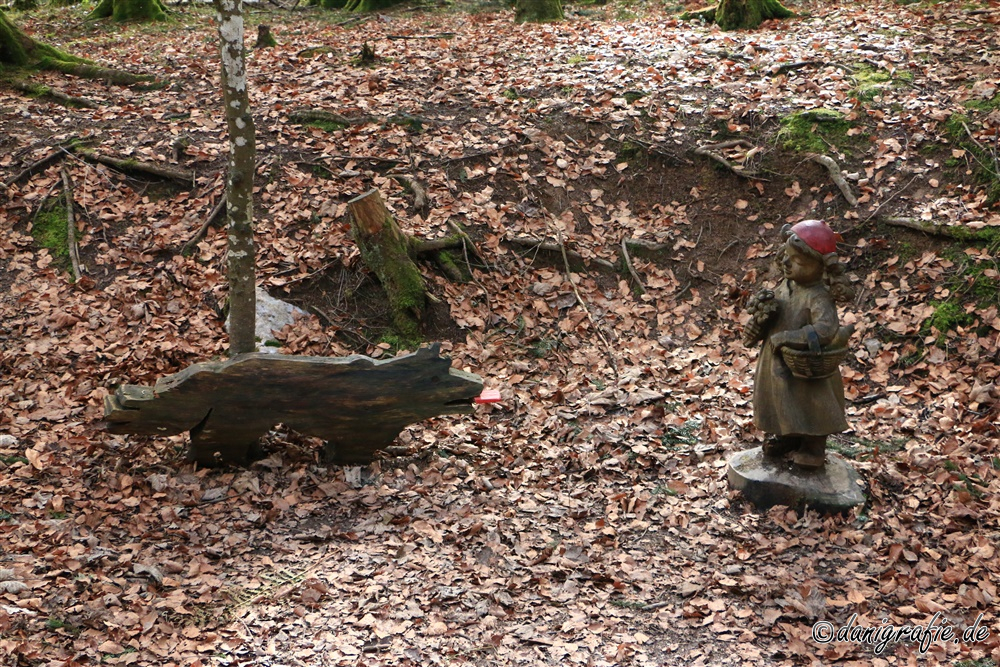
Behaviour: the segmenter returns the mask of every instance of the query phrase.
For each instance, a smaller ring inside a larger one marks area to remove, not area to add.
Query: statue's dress
[[[836,307],[828,290],[822,281],[809,285],[802,285],[786,279],[775,291],[775,298],[779,304],[778,314],[765,335],[756,371],[754,386],[754,425],[762,431],[780,436],[799,435],[823,436],[844,431],[848,428],[844,413],[845,402],[842,378],[838,369],[831,377],[815,380],[795,378],[781,356],[768,341],[772,335],[781,331],[797,332],[805,342],[808,327],[815,329],[821,345],[828,345],[836,335],[839,328]]]

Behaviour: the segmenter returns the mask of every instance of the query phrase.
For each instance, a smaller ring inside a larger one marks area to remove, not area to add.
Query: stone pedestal
[[[835,453],[827,452],[825,467],[817,471],[805,470],[784,459],[764,458],[761,447],[735,453],[730,459],[727,470],[730,486],[738,490],[759,509],[766,509],[775,505],[784,505],[800,510],[807,508],[826,513],[843,513],[866,501],[861,489],[859,476],[849,463]]]

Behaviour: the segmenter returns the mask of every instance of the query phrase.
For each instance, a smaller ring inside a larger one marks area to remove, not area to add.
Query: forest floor
[[[262,287],[312,313],[277,335],[286,354],[396,354],[380,288],[362,265],[344,214],[349,199],[377,187],[405,230],[424,239],[447,235],[449,220],[468,229],[485,259],[468,284],[451,283],[429,265],[422,270],[438,301],[425,325],[458,367],[479,374],[504,400],[466,417],[440,418],[407,428],[396,443],[402,454],[359,469],[322,465],[317,442],[279,429],[266,442],[269,457],[247,468],[203,469],[183,461],[184,439],[109,435],[100,428],[103,398],[121,383],[147,384],[196,362],[224,357],[225,235],[213,226],[187,257],[180,253],[222,196],[225,143],[215,25],[205,8],[175,7],[172,23],[149,26],[82,22],[83,9],[44,9],[11,17],[31,35],[110,66],[156,76],[166,85],[142,89],[37,72],[30,79],[95,104],[74,109],[0,85],[0,447],[0,665],[891,665],[940,664],[986,667],[1000,660],[1000,499],[998,309],[999,4],[861,2],[793,5],[802,17],[728,34],[645,4],[569,5],[569,20],[551,25],[515,25],[510,10],[399,10],[354,21],[336,12],[251,9],[247,24],[269,23],[279,46],[251,51],[249,82],[258,131],[257,264]],[[850,429],[830,442],[862,475],[868,502],[847,516],[755,510],[726,484],[726,457],[763,441],[751,423],[754,352],[739,343],[744,302],[766,280],[781,225],[820,216],[845,236],[840,249],[859,290],[840,315],[858,329],[843,371]],[[958,640],[817,643],[813,626],[924,627],[934,619],[957,629]],[[179,185],[83,160],[79,141],[101,154],[193,170],[193,182]],[[62,167],[71,177],[83,278],[73,283],[66,251]],[[335,111],[351,121],[317,128],[289,120],[300,109]],[[561,254],[515,242],[528,237],[565,246],[577,256],[567,270]],[[835,159],[855,206],[810,152]],[[634,278],[622,262],[622,239],[660,245],[631,255]],[[421,182],[430,202],[424,217],[404,180]],[[368,67],[355,61],[366,42],[378,58]],[[57,150],[49,167],[19,174]]]

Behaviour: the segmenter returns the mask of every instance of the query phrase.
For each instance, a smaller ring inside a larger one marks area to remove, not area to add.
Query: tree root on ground
[[[79,249],[76,238],[76,224],[74,208],[74,201],[72,189],[72,181],[68,169],[63,165],[61,169],[61,177],[64,188],[65,199],[65,203],[67,214],[67,248],[70,259],[74,282],[79,282],[81,275],[81,267],[79,255]]]
[[[738,146],[750,146],[751,144],[745,140],[740,139],[731,141],[714,144],[708,144],[695,148],[692,152],[696,155],[707,157],[715,161],[724,167],[729,171],[739,176],[754,180],[764,181],[769,180],[762,177],[756,172],[746,170],[742,166],[734,164],[724,157],[719,151]]]
[[[810,154],[809,158],[813,161],[825,167],[828,171],[832,180],[838,187],[849,204],[853,207],[857,206],[858,200],[854,194],[850,186],[842,175],[840,167],[837,162],[828,156],[817,154]]]

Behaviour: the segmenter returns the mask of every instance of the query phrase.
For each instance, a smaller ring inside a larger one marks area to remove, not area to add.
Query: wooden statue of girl
[[[847,429],[843,383],[838,366],[846,353],[846,344],[854,327],[840,327],[835,301],[850,301],[854,295],[835,252],[838,236],[823,220],[805,220],[793,226],[785,225],[781,231],[783,243],[776,259],[784,278],[776,289],[759,291],[747,304],[751,317],[745,328],[743,341],[748,347],[763,341],[754,380],[754,425],[773,436],[763,447],[764,457],[789,459],[804,469],[820,469],[825,465],[827,436]]]

